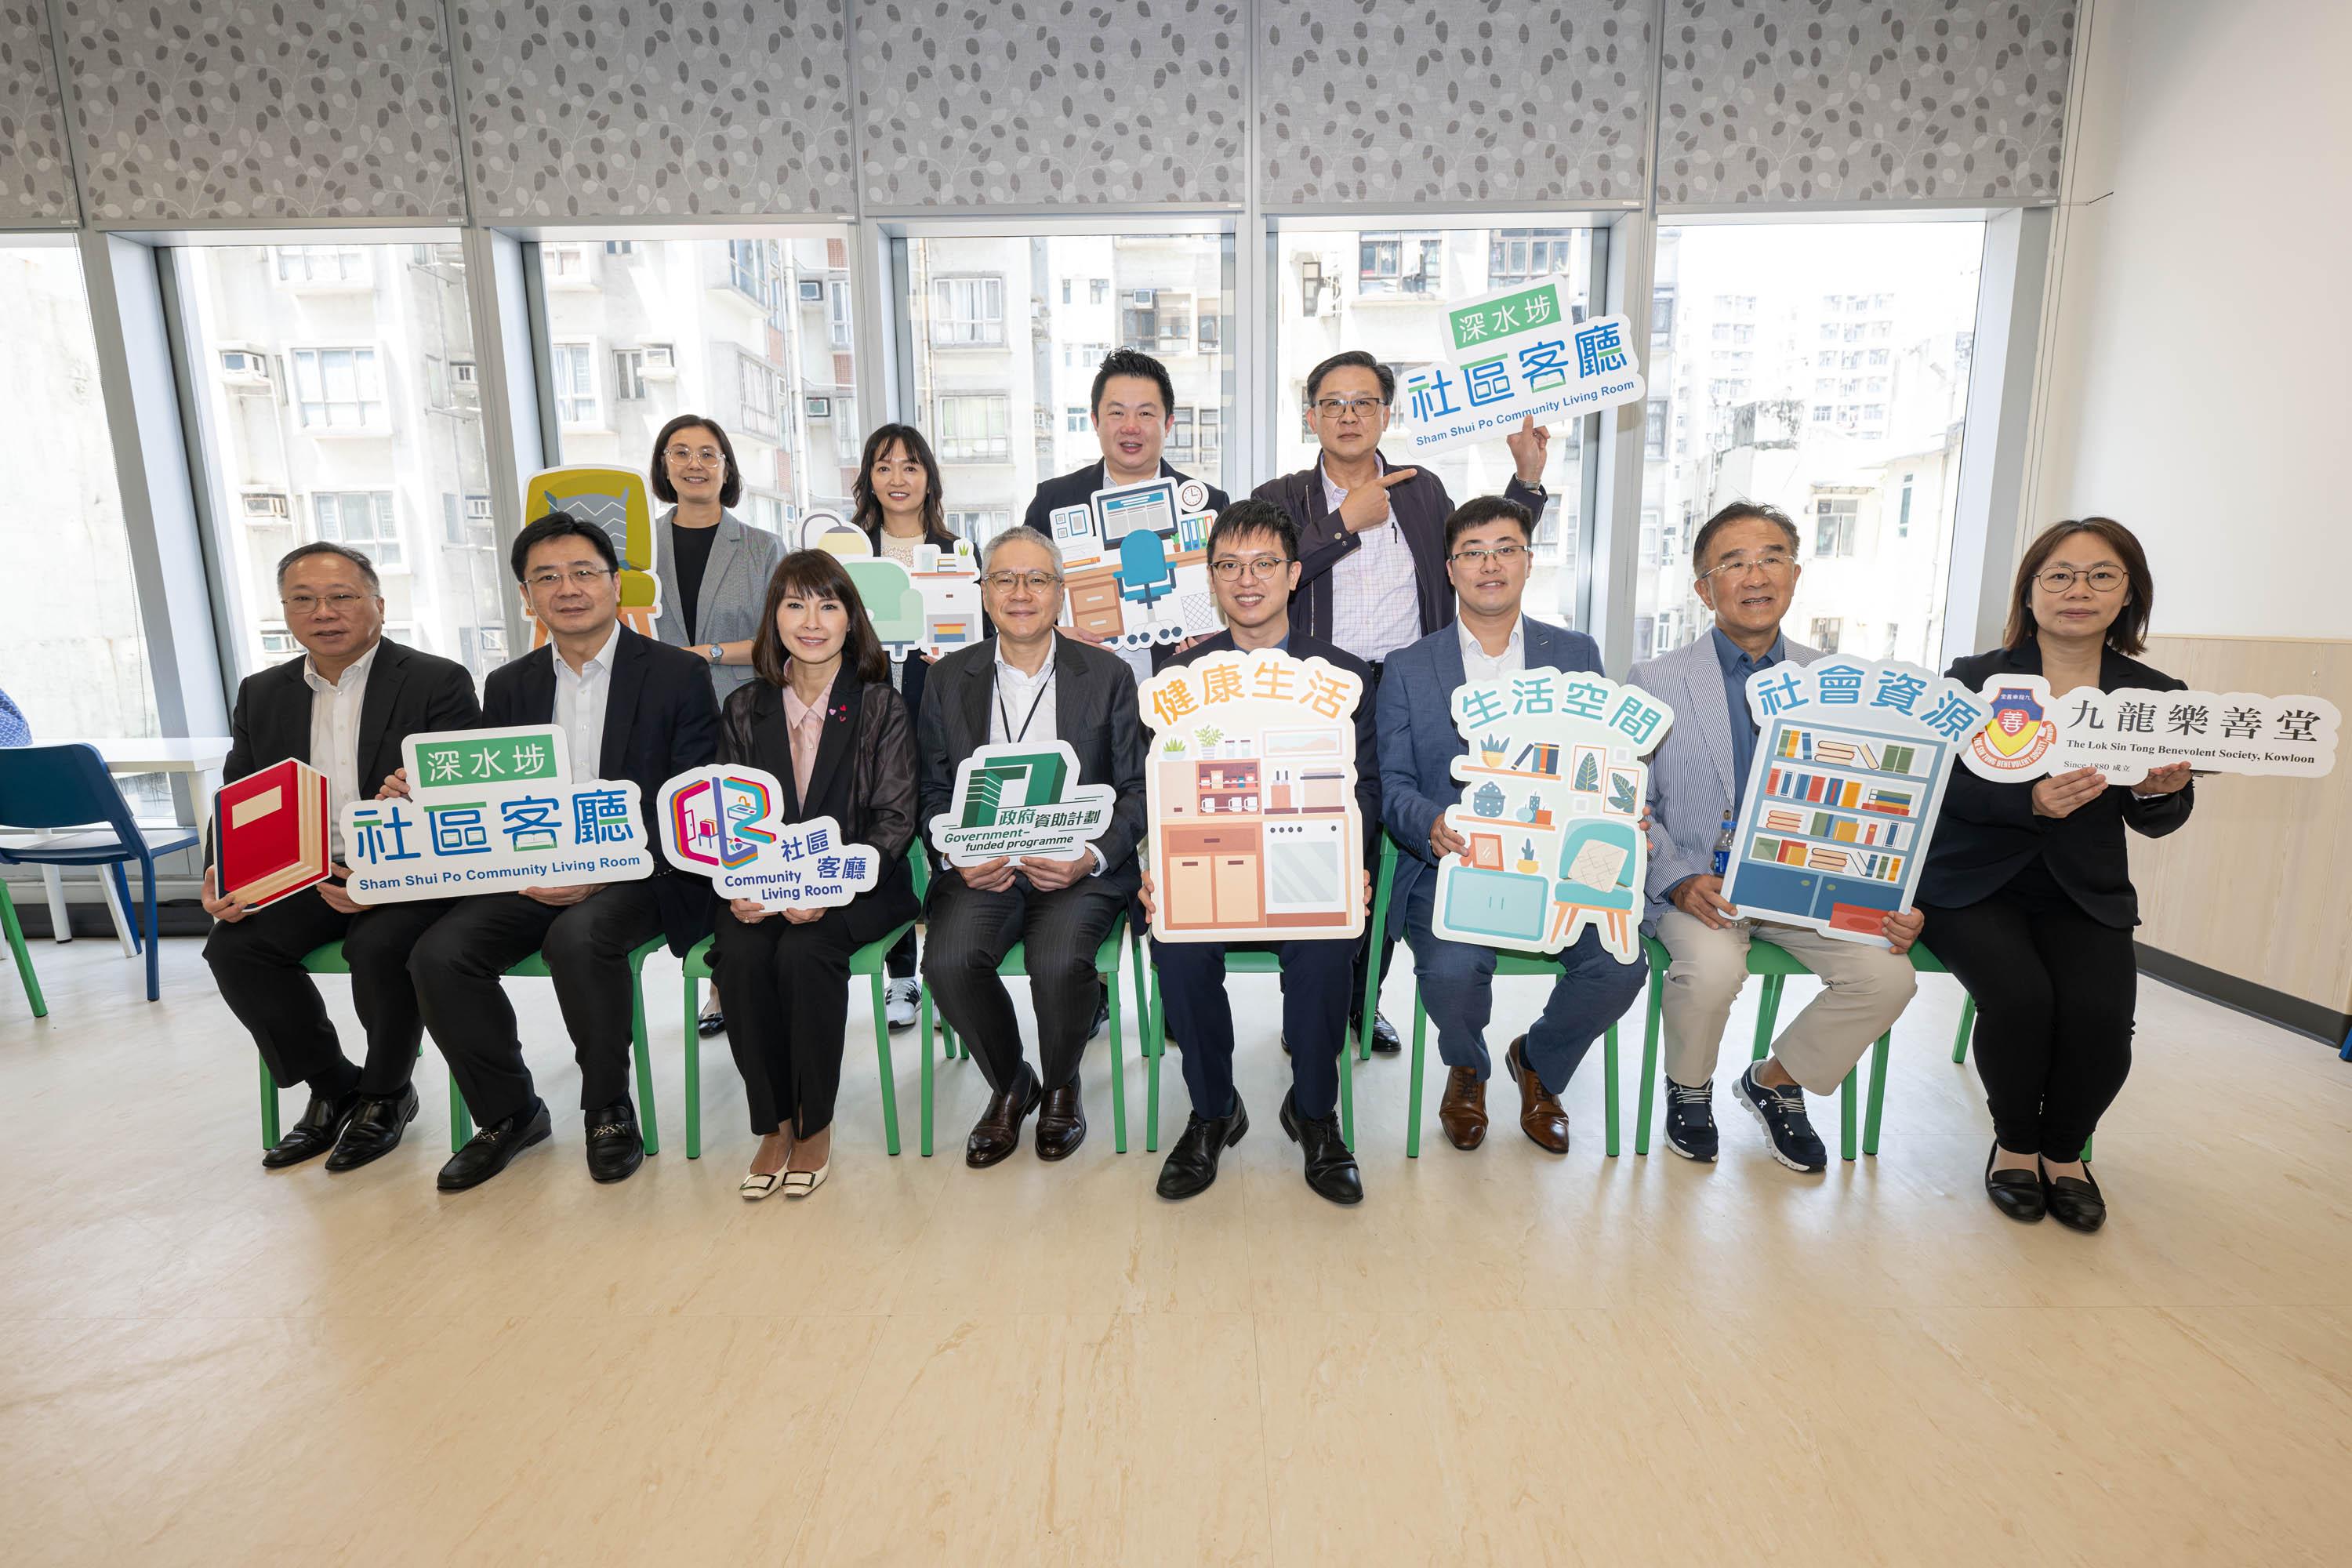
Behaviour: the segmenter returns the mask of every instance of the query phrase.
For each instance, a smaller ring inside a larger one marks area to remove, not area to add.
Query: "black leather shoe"
[[[2102,1227],[2107,1215],[2103,1195],[2095,1180],[2090,1178],[2086,1164],[2084,1178],[2052,1177],[2044,1171],[2039,1180],[2048,1213],[2062,1225],[2084,1233],[2095,1232]]]
[[[1036,1152],[1040,1159],[1050,1162],[1063,1160],[1076,1151],[1085,1139],[1088,1127],[1083,1111],[1078,1080],[1074,1077],[1066,1085],[1044,1094],[1034,1135]]]
[[[965,1163],[972,1168],[987,1168],[1003,1161],[1020,1146],[1022,1121],[1038,1107],[1043,1098],[1042,1086],[1024,1063],[1012,1089],[992,1093],[967,1141]]]
[[[1315,1193],[1336,1204],[1351,1205],[1360,1202],[1363,1195],[1358,1166],[1343,1138],[1336,1113],[1321,1118],[1307,1118],[1297,1111],[1294,1094],[1286,1094],[1279,1111],[1279,1121],[1289,1137],[1303,1147],[1306,1183]]]
[[[267,1169],[280,1169],[303,1163],[334,1149],[341,1135],[361,1104],[362,1098],[354,1091],[331,1101],[312,1095],[300,1120],[285,1132],[277,1145],[264,1153],[262,1163]]]
[[[632,1103],[625,1097],[586,1117],[585,1159],[592,1178],[602,1184],[625,1180],[642,1165],[645,1156],[642,1138]]]
[[[1249,1128],[1245,1109],[1236,1093],[1231,1115],[1206,1119],[1194,1112],[1171,1151],[1158,1179],[1157,1193],[1164,1199],[1185,1199],[1207,1189],[1215,1180],[1220,1155],[1225,1148],[1237,1144]]]
[[[1108,1001],[1108,989],[1099,1000],[1087,1037],[1089,1041],[1103,1035],[1108,1026],[1109,1016]]]
[[[1396,1028],[1380,1013],[1376,1011],[1373,1022],[1370,1049],[1376,1054],[1388,1055],[1399,1053],[1402,1048],[1402,1039]],[[1360,1014],[1351,1016],[1348,1028],[1348,1042],[1351,1048],[1360,1037],[1362,1025]]]
[[[492,1125],[482,1128],[443,1165],[436,1178],[436,1187],[443,1192],[459,1192],[479,1185],[504,1170],[522,1150],[548,1139],[551,1131],[549,1110],[542,1100],[535,1099],[530,1106]]]
[[[697,1026],[698,1035],[703,1038],[712,1037],[725,1031],[727,1026],[723,1012],[714,1011],[698,1016]]]
[[[418,1115],[420,1100],[413,1085],[408,1085],[396,1096],[363,1097],[324,1165],[329,1172],[345,1172],[361,1167],[392,1152],[400,1142],[407,1124]]]
[[[1995,1171],[1992,1165],[2000,1152],[1997,1140],[1988,1154],[1985,1186],[1989,1198],[1999,1210],[2012,1219],[2031,1223],[2043,1219],[2047,1205],[2038,1171],[2012,1169]]]

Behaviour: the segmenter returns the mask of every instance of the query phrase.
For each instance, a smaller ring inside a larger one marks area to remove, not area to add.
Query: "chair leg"
[[[684,1043],[684,1087],[688,1159],[698,1159],[701,1151],[699,1123],[700,1092],[698,1066],[700,981],[688,976],[684,983],[683,1039]]]
[[[469,1113],[457,1081],[452,1073],[448,1092],[449,1108],[450,1146],[453,1154],[461,1149],[471,1134],[472,1126]]]
[[[933,1153],[934,1104],[933,1019],[931,1000],[927,987],[919,987],[919,1013],[918,1026],[920,1032],[921,1060],[920,1079],[920,1154],[929,1159]]]
[[[1617,1158],[1621,1152],[1619,1028],[1613,1021],[1603,1035],[1605,1149],[1610,1158]]]
[[[879,1075],[887,1152],[893,1156],[899,1154],[901,1150],[895,1088],[895,1072],[888,1043],[885,977],[878,972],[870,977],[870,990],[877,1046],[877,1070]]]
[[[1355,1149],[1353,1085],[1354,1054],[1350,1048],[1350,1043],[1344,1036],[1339,1044],[1339,1096],[1343,1142],[1352,1153]]]
[[[1119,974],[1114,970],[1101,974],[1108,999],[1115,1151],[1122,1154],[1127,1152],[1124,1066],[1121,1040],[1122,1002]]]
[[[131,914],[131,902],[124,862],[116,861],[108,863],[102,892],[110,886],[113,893],[110,901],[117,928],[118,938],[123,944],[125,957],[137,956],[142,950],[142,939],[140,926]]]
[[[641,966],[632,973],[632,1038],[641,1106],[641,1134],[646,1155],[657,1155],[660,1149],[655,1092],[651,1073],[649,1038],[643,999]]]
[[[274,1149],[278,1143],[280,1135],[279,1120],[278,1088],[265,1059],[259,1066],[260,1113],[262,1143],[265,1152]]]
[[[1774,1032],[1784,977],[1776,974],[1763,976],[1751,1060],[1760,1062],[1768,1056]]]
[[[1841,1158],[1849,1163],[1856,1158],[1856,1100],[1859,1083],[1859,1069],[1858,1065],[1846,1075],[1839,1092],[1841,1114]]]
[[[1965,1062],[1977,1015],[1976,1002],[1971,994],[1964,999],[1964,1006],[1956,1033],[1951,1059],[1956,1064]],[[2352,1052],[2352,1040],[2347,1040],[2347,1052]]]
[[[146,997],[151,1003],[160,998],[160,988],[156,874],[152,860],[142,857],[142,924],[146,966]],[[121,875],[121,862],[115,864],[118,878]]]
[[[1166,1047],[1164,996],[1155,983],[1145,1023],[1143,1048],[1146,1054],[1146,1115],[1145,1121],[1146,1152],[1157,1152],[1160,1121],[1161,1058]]]
[[[1884,1099],[1891,1046],[1891,1028],[1875,1042],[1864,1132],[1863,1153],[1874,1157],[1878,1152]]]
[[[1423,1003],[1419,981],[1416,975],[1412,1017],[1412,1039],[1409,1082],[1406,1151],[1408,1158],[1418,1158],[1421,1134],[1421,1110],[1423,1084],[1426,1025],[1426,1013]]]
[[[1658,1079],[1664,973],[1661,967],[1653,963],[1650,967],[1643,1054],[1635,1135],[1635,1153],[1645,1156],[1649,1150],[1654,1101]]]
[[[4,883],[0,883],[0,925],[5,925],[5,933],[33,1016],[38,1017],[47,1016],[47,1010],[18,917]]]

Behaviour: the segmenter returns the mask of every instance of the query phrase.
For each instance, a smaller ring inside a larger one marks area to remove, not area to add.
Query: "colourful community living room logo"
[[[1977,761],[1991,771],[2031,773],[2056,740],[2056,726],[2048,719],[2043,705],[2030,687],[2001,687],[1993,698],[1990,720],[1970,740]]]
[[[776,835],[755,825],[768,818],[774,800],[769,784],[761,778],[736,771],[715,771],[694,777],[669,795],[667,826],[681,856],[701,867],[738,869],[753,862],[763,849],[776,843]]]

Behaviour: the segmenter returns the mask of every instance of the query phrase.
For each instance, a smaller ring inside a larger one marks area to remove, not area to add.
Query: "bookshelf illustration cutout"
[[[658,817],[664,858],[677,869],[710,879],[721,898],[754,900],[770,910],[839,907],[878,884],[881,858],[870,846],[848,842],[838,820],[825,816],[788,823],[781,817],[789,796],[780,778],[762,769],[729,765],[692,770],[668,780],[660,791]]]
[[[1448,857],[1438,866],[1432,930],[1441,938],[1496,947],[1556,954],[1592,928],[1618,963],[1635,963],[1650,844],[1639,825],[1648,797],[1648,758],[1674,720],[1671,709],[1648,694],[1594,675],[1540,669],[1491,682],[1465,684],[1453,694],[1453,716],[1468,749],[1452,766],[1464,789],[1461,803],[1445,808],[1443,820],[1468,845],[1467,857]]]

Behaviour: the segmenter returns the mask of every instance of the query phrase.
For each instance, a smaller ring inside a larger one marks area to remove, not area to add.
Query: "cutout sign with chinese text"
[[[1673,710],[1648,694],[1594,675],[1538,668],[1497,681],[1465,684],[1453,693],[1453,718],[1468,748],[1451,771],[1464,787],[1462,803],[1446,808],[1443,819],[1469,846],[1465,856],[1449,856],[1438,865],[1432,929],[1442,939],[1555,954],[1594,927],[1609,952],[1622,963],[1636,963],[1650,845],[1639,824],[1647,800],[1648,757],[1673,721]]]
[[[774,774],[749,766],[720,765],[689,771],[667,781],[660,791],[658,820],[664,856],[677,869],[710,879],[721,898],[754,900],[771,910],[842,906],[877,884],[881,872],[880,857],[868,846],[848,843],[837,820],[825,816],[788,823],[779,819],[788,795]]]
[[[1973,773],[1994,781],[2021,781],[2091,766],[2114,785],[2136,784],[2156,767],[2186,761],[2195,771],[2316,778],[2332,771],[2340,714],[2331,701],[2315,697],[2119,688],[2108,693],[2082,688],[2055,699],[2041,674],[1989,678],[1979,691],[1989,717],[1969,738],[1961,757]]]
[[[828,513],[813,513],[803,525],[803,548],[822,550],[840,557],[890,658],[901,662],[912,653],[925,653],[936,657],[972,644],[985,635],[976,557],[968,541],[959,540],[950,552],[928,542],[917,544],[912,565],[876,552],[863,531]]]
[[[1206,510],[1208,489],[1201,480],[1163,478],[1097,490],[1087,505],[1055,509],[1047,524],[1063,557],[1065,597],[1062,623],[1099,636],[1111,647],[1133,650],[1215,632],[1223,627],[1206,574],[1206,540],[1215,518]]]
[[[1225,650],[1160,671],[1140,687],[1141,715],[1155,735],[1147,755],[1149,831],[1159,901],[1152,932],[1162,941],[1274,942],[1360,936],[1363,928],[1364,821],[1357,795],[1356,710],[1363,693],[1361,679],[1318,658],[1300,660],[1278,649]]]
[[[642,879],[654,872],[640,816],[638,788],[632,780],[572,782],[565,737],[559,728],[549,724],[409,735],[403,747],[411,793],[407,798],[360,801],[345,806],[342,821],[351,898],[363,904]]]
[[[960,763],[949,810],[930,818],[930,842],[955,867],[977,865],[1005,856],[1068,860],[1108,828],[1117,795],[1111,786],[1081,784],[1076,752],[1066,742],[998,742],[982,746]]]
[[[1419,458],[1507,435],[1530,416],[1540,424],[1561,422],[1645,397],[1645,384],[1633,354],[1636,338],[1625,317],[1612,314],[1579,322],[1572,318],[1570,284],[1563,277],[1511,287],[1445,307],[1445,352],[1440,358],[1407,372],[1401,390],[1405,422],[1400,431],[1412,456]]]
[[[523,515],[526,523],[560,510],[602,529],[611,541],[619,564],[618,587],[622,621],[642,635],[654,636],[654,624],[663,613],[656,558],[661,531],[654,526],[646,479],[635,470],[594,465],[572,465],[543,469],[525,483]],[[537,626],[534,647],[547,640],[544,626]]]
[[[1885,946],[1883,918],[1909,907],[1956,757],[1986,717],[1985,706],[1958,683],[1906,663],[1868,663],[1832,654],[1806,668],[1782,662],[1749,676],[1747,699],[1759,730],[1723,894],[1747,918],[1807,926],[1843,939]]]

